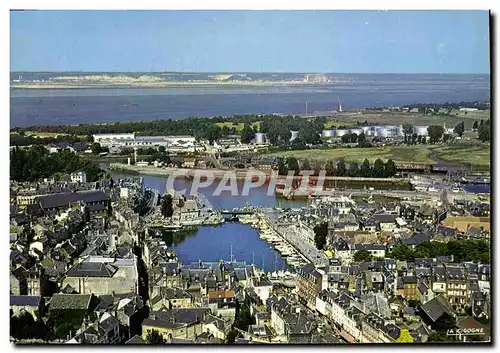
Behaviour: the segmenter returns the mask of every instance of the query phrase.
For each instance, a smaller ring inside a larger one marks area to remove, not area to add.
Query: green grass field
[[[31,136],[39,138],[51,137],[55,137],[54,138],[60,135],[63,136],[68,134],[42,132],[30,131],[25,131],[25,136]],[[86,137],[83,135],[78,135],[78,137],[82,138]],[[16,134],[16,132],[11,132],[11,134]]]
[[[354,148],[322,149],[276,152],[265,154],[269,156],[295,157],[299,159],[305,159],[323,161],[334,159],[343,158],[348,162],[362,162],[366,157],[371,163],[378,158],[385,160],[391,159],[396,162],[403,163],[426,163],[430,164],[437,163],[429,157],[433,150],[439,160],[466,164],[471,165],[481,168],[489,168],[490,164],[490,151],[489,146],[451,146],[429,145],[417,145],[415,146],[377,147],[371,148]]]
[[[451,115],[428,115],[398,112],[386,112],[366,111],[359,114],[349,114],[342,116],[338,116],[334,121],[328,122],[324,125],[330,125],[327,127],[338,125],[354,125],[355,122],[362,122],[366,121],[371,124],[389,124],[400,125],[406,123],[416,126],[421,125],[441,125],[446,124],[447,127],[452,128],[456,126],[459,122],[464,121],[466,129],[471,129],[475,120],[487,120],[490,116],[490,110],[466,113],[458,110],[452,110]]]
[[[363,148],[349,148],[327,149],[322,149],[274,152],[266,155],[273,156],[282,156],[286,157],[293,156],[299,159],[306,159],[324,161],[334,159],[343,158],[347,161],[356,162],[362,162],[366,157],[371,163],[378,158],[385,160],[391,159],[396,162],[406,162],[433,163],[429,158],[430,150],[424,146],[405,146],[403,147],[385,147]]]
[[[325,130],[326,129],[334,128],[340,126],[353,127],[357,127],[357,124],[347,121],[328,121],[324,123]]]
[[[486,168],[486,169],[490,168],[491,153],[489,144],[478,146],[469,146],[465,145],[461,146],[441,146],[434,149],[436,153],[436,157],[440,160],[451,162],[457,162],[462,164],[475,166],[482,169]]]

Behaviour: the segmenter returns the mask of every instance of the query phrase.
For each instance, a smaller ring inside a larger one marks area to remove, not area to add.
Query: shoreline
[[[65,83],[57,84],[51,83],[29,84],[10,84],[10,90],[35,89],[43,90],[48,89],[131,89],[142,89],[140,88],[151,89],[178,88],[201,87],[215,88],[226,87],[238,88],[253,87],[289,87],[312,86],[318,85],[323,86],[333,86],[344,83],[342,82],[328,83],[306,82],[162,82],[161,84],[147,83],[141,84],[107,83],[73,84]]]
[[[154,167],[138,167],[130,165],[117,163],[109,163],[109,169],[117,172],[121,171],[153,176],[168,176],[174,174],[180,178],[192,178],[196,172],[202,174],[208,172],[213,173],[215,179],[221,179],[229,173],[234,173],[237,180],[245,180],[248,173],[253,171],[257,173],[265,173],[268,179],[272,176],[272,172],[255,169],[254,170],[250,169],[207,169],[185,168],[166,168],[162,169]],[[353,181],[394,184],[403,184],[408,183],[408,178],[360,178],[331,176],[325,176],[323,181]],[[309,180],[313,181],[317,180],[317,176],[309,176]],[[297,176],[296,179],[300,180],[302,176]],[[285,178],[285,176],[280,177]]]

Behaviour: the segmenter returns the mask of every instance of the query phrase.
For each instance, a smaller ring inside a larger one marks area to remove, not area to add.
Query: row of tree
[[[477,123],[476,128],[478,133],[478,139],[482,141],[483,142],[490,141],[491,136],[490,127],[490,121],[489,119],[484,122],[482,119],[478,125]]]
[[[439,256],[446,256],[453,255],[454,262],[471,261],[485,263],[490,263],[490,247],[487,242],[479,240],[453,240],[446,243],[434,242],[426,242],[419,244],[413,249],[405,245],[397,245],[393,247],[392,251],[386,254],[386,257],[404,261],[413,261],[417,258],[431,258]]]
[[[85,171],[87,177],[87,181],[92,182],[106,176],[106,172],[100,169],[95,163],[68,150],[63,150],[50,154],[46,148],[42,146],[34,146],[30,148],[13,148],[10,153],[10,179],[18,181],[35,181],[44,178],[50,177],[56,174],[60,175],[62,173],[67,174],[78,171]]]
[[[397,172],[397,167],[394,161],[390,159],[384,163],[379,157],[372,166],[367,158],[361,164],[353,162],[349,162],[347,167],[345,160],[341,158],[335,161],[330,160],[323,166],[320,162],[316,161],[314,166],[306,159],[302,161],[302,166],[300,166],[298,160],[294,157],[289,157],[285,159],[281,158],[278,159],[278,175],[288,175],[288,171],[294,171],[294,175],[299,175],[301,170],[313,170],[316,176],[320,175],[321,170],[325,170],[325,175],[328,176],[368,177],[383,178],[393,177]]]

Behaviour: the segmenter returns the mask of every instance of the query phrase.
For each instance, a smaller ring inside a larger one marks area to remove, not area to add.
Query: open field
[[[40,132],[32,131],[25,131],[25,135],[27,136],[31,136],[39,138],[43,138],[50,137],[55,138],[60,135],[63,136],[67,135],[69,134],[59,133]],[[78,137],[83,138],[86,136],[80,135],[78,135]],[[17,132],[9,132],[12,134],[17,134]]]
[[[399,125],[406,123],[416,126],[421,125],[445,125],[450,128],[455,127],[459,122],[464,121],[466,129],[471,129],[475,120],[488,119],[490,115],[490,110],[466,113],[457,110],[452,112],[452,115],[425,115],[416,113],[396,112],[365,111],[353,112],[347,112],[336,116],[327,122],[328,126],[343,125],[353,125],[354,122],[365,122],[376,125],[380,124]]]
[[[334,159],[343,158],[348,162],[363,162],[366,157],[371,163],[378,158],[385,160],[391,159],[396,162],[405,162],[432,163],[432,160],[429,158],[430,152],[427,146],[405,146],[403,147],[385,147],[363,148],[352,148],[322,149],[298,150],[277,152],[266,154],[272,156],[295,157],[299,159],[306,159],[324,161]]]
[[[352,127],[357,127],[357,124],[356,124],[351,121],[339,121],[331,120],[333,121],[329,121],[325,122],[324,126],[326,130],[327,129],[334,128],[339,126]]]
[[[450,114],[459,118],[464,119],[482,120],[486,120],[490,118],[491,112],[490,110],[480,110],[476,111],[468,112],[461,111],[457,109],[453,109]]]
[[[332,159],[344,158],[347,162],[362,162],[366,157],[371,163],[378,158],[385,160],[391,159],[396,162],[403,163],[426,163],[430,164],[437,163],[429,157],[433,150],[436,154],[436,157],[440,160],[459,163],[466,165],[472,165],[477,167],[486,168],[490,167],[490,151],[489,146],[452,146],[430,145],[419,145],[415,146],[376,147],[372,148],[351,148],[299,150],[276,152],[265,154],[269,156],[295,157],[299,159],[305,159],[322,161],[326,161]]]
[[[467,165],[472,165],[481,168],[490,168],[491,153],[489,143],[481,146],[441,146],[434,149],[436,153],[436,157],[440,160],[451,162],[456,162],[461,163]]]

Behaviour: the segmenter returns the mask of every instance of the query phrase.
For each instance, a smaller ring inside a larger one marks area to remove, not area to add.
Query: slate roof
[[[386,250],[386,245],[382,244],[353,244],[352,247],[352,249],[357,251],[362,250],[367,250],[365,251],[373,250],[371,251],[380,250]]]
[[[433,322],[437,321],[444,313],[446,313],[452,316],[456,316],[453,310],[448,302],[443,296],[439,295],[421,306],[421,308],[426,314]]]
[[[38,199],[42,208],[45,209],[57,208],[67,206],[71,203],[79,201],[86,203],[91,203],[109,201],[110,197],[102,191],[96,190],[92,190],[88,191],[84,191],[61,193],[51,194],[38,197]]]
[[[430,241],[430,235],[422,233],[415,233],[411,237],[402,240],[402,243],[406,245],[417,245],[426,242]]]
[[[374,214],[372,217],[373,219],[379,223],[395,223],[396,216],[392,214]]]
[[[30,306],[37,307],[39,306],[42,299],[42,297],[40,296],[17,295],[11,295],[10,298],[10,306]]]
[[[417,279],[413,276],[403,276],[402,280],[403,282],[403,284],[415,284],[417,283]]]
[[[172,309],[164,311],[151,311],[148,318],[143,320],[143,326],[161,327],[162,328],[169,329],[187,326],[197,323],[202,321],[207,314],[211,312],[209,308],[191,308],[187,309],[183,308],[179,308],[177,309]]]
[[[58,310],[90,310],[92,300],[93,294],[55,294],[50,301],[49,306],[49,311]]]
[[[205,320],[204,323],[207,324],[213,323],[215,327],[219,330],[224,332],[226,328],[226,323],[224,320],[217,317],[213,315],[208,315]]]
[[[72,268],[66,273],[67,277],[112,277],[116,272],[119,269],[113,265],[108,263],[88,262],[80,262]]]
[[[106,331],[108,331],[117,325],[119,325],[119,320],[112,315],[106,313],[102,316],[104,317],[100,319],[99,326],[103,328]]]

